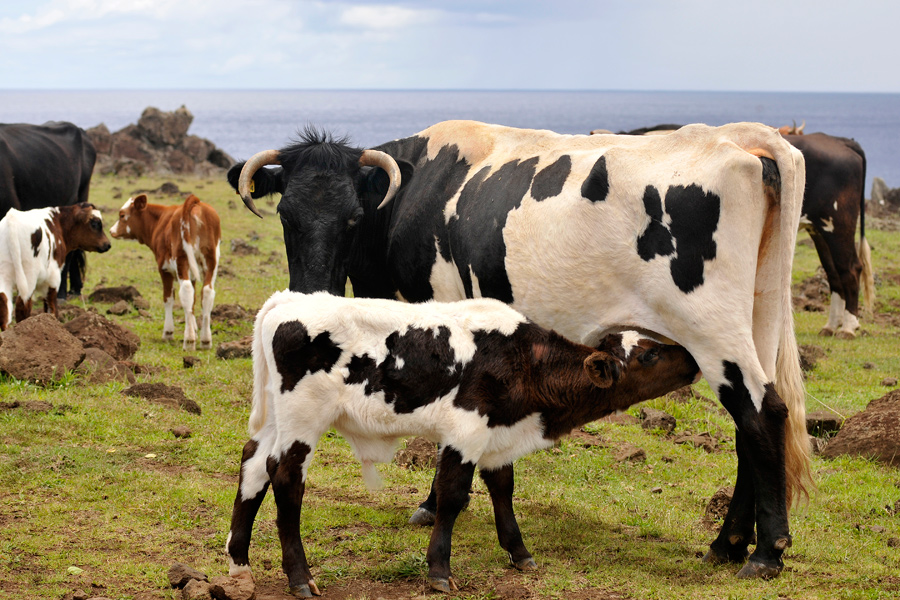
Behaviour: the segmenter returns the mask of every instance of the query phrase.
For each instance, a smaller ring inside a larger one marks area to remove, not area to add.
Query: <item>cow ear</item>
[[[592,382],[599,388],[609,388],[619,379],[621,371],[619,362],[614,356],[602,351],[596,351],[584,360],[584,368],[587,375]]]
[[[147,204],[148,199],[146,194],[141,194],[133,198],[133,205],[136,210],[140,211],[145,209]]]

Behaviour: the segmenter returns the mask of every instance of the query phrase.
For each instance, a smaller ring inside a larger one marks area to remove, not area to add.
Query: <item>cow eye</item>
[[[91,228],[96,231],[100,231],[102,229],[102,225],[100,221],[98,220],[92,220],[91,223]]]
[[[654,349],[650,349],[641,354],[639,360],[642,364],[647,365],[655,363],[659,357],[658,350]]]

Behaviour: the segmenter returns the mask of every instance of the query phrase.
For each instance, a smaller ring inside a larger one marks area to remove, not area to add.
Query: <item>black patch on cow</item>
[[[513,303],[512,289],[505,268],[506,247],[503,237],[503,232],[509,212],[519,207],[534,178],[538,157],[534,157],[521,161],[517,159],[505,164],[488,176],[491,168],[486,166],[468,181],[460,194],[455,217],[449,222],[450,240],[454,259],[459,271],[467,298],[474,297],[472,274],[477,278],[481,296],[495,298],[507,303]]]
[[[31,244],[33,252],[34,257],[38,257],[41,242],[43,237],[42,229],[39,228],[31,234]]]
[[[645,209],[651,220],[647,227],[637,240],[637,252],[644,261],[650,261],[656,256],[667,256],[673,253],[675,249],[672,240],[672,236],[669,230],[663,223],[663,212],[661,199],[658,191],[654,186],[648,185],[645,189],[643,200]]]
[[[298,321],[287,321],[279,325],[273,337],[272,344],[276,367],[282,378],[281,392],[292,391],[303,377],[321,370],[329,371],[341,356],[341,349],[331,341],[329,332],[323,332],[311,339],[305,326]]]
[[[687,186],[670,186],[666,196],[666,211],[671,217],[670,230],[675,241],[677,253],[671,262],[671,271],[674,282],[684,293],[688,293],[703,283],[704,261],[715,259],[717,247],[713,237],[718,225],[720,213],[720,199],[716,194],[704,192],[700,186],[694,184]]]
[[[381,383],[380,372],[374,359],[367,354],[360,356],[352,356],[348,366],[349,375],[345,378],[345,384],[357,384],[366,383],[365,390],[365,394],[369,395],[376,391],[383,389]]]
[[[668,256],[674,254],[669,265],[674,283],[685,293],[689,293],[704,283],[704,261],[715,259],[717,247],[713,237],[717,229],[720,213],[720,198],[714,193],[704,192],[700,186],[693,184],[687,186],[670,186],[666,194],[665,213],[669,215],[670,223],[667,227],[663,221],[663,212],[658,191],[652,186],[647,186],[643,199],[646,211],[651,221],[635,242],[638,254],[646,262],[658,256]]]
[[[571,171],[572,162],[570,156],[564,154],[557,161],[538,172],[534,178],[531,189],[531,195],[537,201],[542,201],[548,198],[556,196],[560,194],[567,179]]]
[[[593,166],[589,175],[582,185],[581,192],[583,197],[594,202],[605,201],[609,192],[609,182],[605,156],[601,156]]]

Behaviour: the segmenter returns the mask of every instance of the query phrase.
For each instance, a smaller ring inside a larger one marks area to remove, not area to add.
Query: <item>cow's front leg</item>
[[[408,520],[409,524],[426,526],[433,525],[435,518],[435,514],[437,505],[436,482],[440,468],[441,458],[442,453],[440,445],[438,445],[435,472],[431,485],[428,496],[417,508]],[[468,505],[469,499],[467,497],[463,510]]]
[[[310,597],[320,594],[310,572],[299,531],[299,526],[303,497],[305,489],[305,474],[304,465],[311,457],[313,447],[297,440],[280,458],[270,457],[267,462],[267,469],[270,478],[277,509],[276,523],[282,547],[282,569],[288,577],[291,595],[301,597]]]
[[[209,285],[204,285],[202,289],[201,308],[200,345],[201,349],[207,349],[212,346],[211,327],[211,312],[214,304],[215,294],[215,290]]]
[[[166,341],[170,341],[174,339],[174,317],[173,313],[174,305],[174,274],[162,271],[160,273],[163,286],[164,316],[164,323],[162,339]]]
[[[432,589],[448,593],[458,589],[451,572],[450,563],[452,530],[456,519],[467,502],[475,467],[474,463],[463,463],[461,453],[449,446],[442,449],[440,468],[435,482],[437,503],[434,526],[426,556],[429,568],[428,575],[428,583]]]
[[[189,278],[180,280],[179,298],[184,312],[185,326],[183,342],[183,350],[188,351],[193,351],[196,347],[196,335],[197,331],[196,322],[193,312],[194,296],[194,290],[193,283],[192,283]]]
[[[495,470],[480,470],[480,476],[487,486],[493,505],[496,528],[500,545],[506,550],[512,564],[519,570],[530,570],[537,569],[537,565],[524,545],[520,530],[514,514],[512,503],[514,484],[513,465],[509,464]]]
[[[755,506],[752,465],[752,458],[748,453],[742,434],[738,429],[736,433],[736,450],[738,461],[737,479],[732,499],[730,503],[720,532],[702,561],[710,564],[733,563],[744,563],[749,555],[748,546],[755,543]]]
[[[775,578],[783,569],[782,554],[793,543],[789,532],[785,466],[785,425],[788,414],[787,407],[770,382],[764,386],[764,393],[757,407],[744,381],[744,375],[736,364],[726,364],[725,375],[729,383],[719,386],[719,397],[726,409],[731,413],[741,434],[743,451],[738,460],[748,463],[753,482],[753,493],[756,511],[757,546],[737,576],[743,578]],[[734,556],[750,529],[746,523],[737,523],[733,531],[742,539],[726,547]],[[735,508],[736,516],[746,512],[748,499],[738,496],[739,506]],[[720,544],[718,552],[723,551]]]
[[[59,320],[58,299],[57,289],[50,287],[48,290],[44,298],[44,312],[53,314]]]
[[[16,322],[20,322],[30,317],[32,310],[33,298],[30,298],[25,302],[20,295],[16,298],[15,313]]]

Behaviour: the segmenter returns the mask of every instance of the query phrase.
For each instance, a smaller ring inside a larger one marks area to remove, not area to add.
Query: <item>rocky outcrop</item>
[[[95,170],[103,174],[113,173],[128,176],[138,176],[146,174],[189,174],[204,176],[221,173],[236,161],[208,140],[187,133],[194,117],[184,105],[174,111],[166,112],[153,107],[146,108],[136,124],[131,124],[112,134],[103,123],[86,131],[98,152]]]

